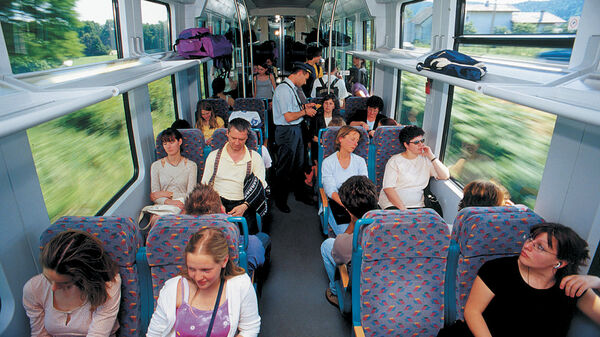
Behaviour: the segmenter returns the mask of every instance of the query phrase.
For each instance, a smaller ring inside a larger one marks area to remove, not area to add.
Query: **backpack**
[[[328,92],[326,83],[324,82],[322,78],[318,79],[321,85],[320,87],[317,87],[316,92],[316,97],[324,97]],[[336,84],[339,80],[339,78],[335,78],[333,82],[332,81],[329,90],[329,92],[335,95],[339,100],[339,89],[335,86]]]
[[[228,55],[231,55],[233,48],[231,43],[222,35],[212,35],[207,28],[190,28],[182,31],[179,35],[173,47],[174,50],[181,56],[189,59],[206,57],[217,58]]]
[[[422,62],[418,63],[416,67],[418,71],[424,69],[468,80],[477,81],[486,74],[487,70],[486,66],[481,62],[474,59],[469,56],[453,50],[441,50],[430,55]]]

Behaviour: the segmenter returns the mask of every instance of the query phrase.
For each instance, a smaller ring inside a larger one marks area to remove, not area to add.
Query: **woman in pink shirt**
[[[31,278],[25,285],[23,291],[23,305],[30,320],[31,336],[86,336],[90,337],[115,336],[119,326],[117,319],[121,294],[121,282],[117,266],[107,254],[99,240],[90,234],[77,230],[68,230],[58,234],[48,242],[41,254],[42,273]]]

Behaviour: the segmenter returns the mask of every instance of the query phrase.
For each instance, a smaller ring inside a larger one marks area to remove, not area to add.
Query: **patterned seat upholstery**
[[[368,99],[367,97],[358,97],[350,96],[352,97],[347,97],[345,100],[345,115],[346,119],[350,118],[357,110],[366,110],[367,106],[366,103]]]
[[[378,192],[381,190],[385,171],[385,166],[390,157],[394,155],[405,151],[404,146],[399,142],[398,135],[403,126],[381,126],[376,129],[373,139],[372,139],[369,152],[371,154],[369,163],[370,175],[374,180]]]
[[[197,164],[198,174],[198,182],[201,179],[204,167],[205,159],[204,151],[205,143],[204,137],[202,133],[199,129],[179,129],[178,131],[181,133],[183,138],[181,155],[193,161]],[[162,145],[161,134],[157,135],[155,150],[157,160],[166,157],[166,153]]]
[[[226,144],[228,140],[226,135],[227,129],[225,128],[221,128],[215,130],[213,134],[212,139],[210,143],[211,151],[222,148]],[[248,138],[246,141],[246,145],[249,149],[262,153],[258,147],[258,138],[256,134],[257,133],[252,130],[249,131]]]
[[[362,219],[373,219],[372,223],[364,226],[359,237],[359,246],[353,260],[353,324],[362,326],[366,336],[435,336],[444,323],[444,275],[450,238],[448,226],[438,214],[429,209],[417,209],[405,211],[369,211]],[[360,268],[360,275],[355,275],[354,266]],[[355,299],[355,294],[360,296]]]
[[[457,214],[451,234],[452,244],[457,249],[452,249],[448,257],[448,283],[453,289],[448,289],[447,294],[451,297],[453,293],[456,299],[448,298],[450,320],[456,313],[456,318],[463,319],[463,311],[474,280],[481,265],[486,262],[501,257],[519,254],[524,243],[524,236],[529,233],[529,227],[544,221],[541,217],[525,206],[519,205],[516,206],[484,207],[469,207],[462,210]],[[451,279],[455,279],[455,284],[452,283]]]
[[[320,133],[318,167],[318,187],[323,188],[321,169],[322,163],[324,159],[335,152],[335,140],[337,133],[341,127],[327,127],[329,128],[322,129]],[[369,137],[366,131],[361,127],[354,127],[360,132],[361,136],[358,146],[355,149],[354,153],[364,158],[366,163],[368,162]],[[320,214],[324,234],[328,234],[329,228],[329,221],[334,219],[329,216],[329,206]],[[321,207],[323,204],[323,200],[319,200]],[[323,198],[319,194],[320,199]]]
[[[218,98],[219,99],[210,98],[208,99],[200,99],[197,104],[197,108],[198,107],[204,102],[208,102],[213,106],[216,115],[222,118],[225,123],[226,126],[228,122],[228,118],[231,110],[230,107],[226,101],[222,99]]]
[[[212,214],[210,215],[195,216],[189,215],[169,215],[160,217],[149,233],[146,243],[146,251],[148,263],[151,271],[152,285],[155,306],[160,291],[165,281],[175,276],[183,270],[184,260],[184,250],[192,234],[204,228],[211,227],[216,227],[224,231],[229,245],[229,254],[237,263],[246,261],[245,250],[240,255],[240,232],[236,224],[228,221],[229,215],[225,214]]]
[[[87,217],[67,216],[59,219],[42,233],[40,240],[40,249],[48,243],[56,234],[69,229],[81,230],[92,234],[102,242],[106,251],[119,267],[119,273],[122,279],[121,290],[121,303],[118,318],[120,326],[118,336],[137,336],[142,327],[141,325],[140,284],[138,277],[138,269],[136,263],[136,254],[142,243],[142,238],[135,224],[131,218],[108,216],[91,216]]]

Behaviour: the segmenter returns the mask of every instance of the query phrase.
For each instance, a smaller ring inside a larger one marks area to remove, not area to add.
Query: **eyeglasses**
[[[413,141],[408,142],[411,143],[415,145],[418,145],[420,143],[425,143],[425,139],[424,138],[419,140]]]
[[[534,242],[534,237],[530,235],[524,235],[525,243],[530,243],[532,244],[534,249],[540,253],[545,253],[556,256],[558,254],[555,254],[545,249],[544,246],[539,243]]]

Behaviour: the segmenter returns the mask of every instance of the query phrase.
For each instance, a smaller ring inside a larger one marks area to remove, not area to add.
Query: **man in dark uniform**
[[[305,116],[313,117],[316,113],[314,103],[302,104],[297,92],[297,88],[305,84],[309,73],[301,67],[294,67],[290,75],[276,88],[273,98],[273,121],[275,125],[275,142],[277,146],[277,160],[275,170],[275,183],[273,187],[276,206],[283,212],[287,213],[291,211],[287,203],[287,197],[290,190],[294,191],[298,200],[305,202],[309,201],[302,193],[302,172],[305,153],[301,124]]]

